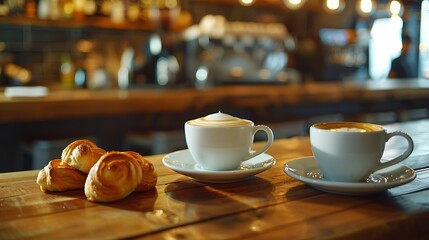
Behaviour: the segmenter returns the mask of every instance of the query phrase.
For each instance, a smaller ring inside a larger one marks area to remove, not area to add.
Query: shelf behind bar
[[[54,20],[48,19],[31,18],[20,16],[0,16],[0,25],[9,25],[32,26],[46,27],[69,28],[100,28],[118,30],[136,30],[151,31],[156,29],[156,26],[152,23],[148,21],[124,21],[119,23],[115,23],[111,21],[109,17],[93,16],[87,17],[81,20],[69,19],[58,19]]]

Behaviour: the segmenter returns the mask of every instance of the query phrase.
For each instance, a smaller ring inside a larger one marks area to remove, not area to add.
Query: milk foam
[[[344,132],[367,132],[367,130],[365,129],[353,127],[340,127],[342,128],[337,128],[331,129],[331,131]]]
[[[385,129],[381,126],[374,124],[367,123],[349,122],[334,122],[330,123],[319,123],[314,125],[315,128],[328,130],[338,132],[366,132],[381,131]]]
[[[211,114],[204,117],[202,117],[192,120],[188,121],[188,124],[196,126],[218,127],[240,126],[247,125],[251,124],[251,122],[247,120],[242,119],[226,114],[219,112],[217,113]]]

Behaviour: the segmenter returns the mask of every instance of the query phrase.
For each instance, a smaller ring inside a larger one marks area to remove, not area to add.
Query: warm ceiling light
[[[374,11],[375,7],[375,2],[374,4],[373,0],[358,0],[357,5],[357,10],[359,14],[359,15],[363,16],[367,16],[371,15]]]
[[[239,0],[239,3],[244,6],[249,6],[254,4],[255,0]]]
[[[284,4],[290,9],[291,9],[295,10],[300,8],[304,5],[307,0],[283,0]]]
[[[345,7],[345,3],[344,0],[326,0],[324,4],[324,9],[328,12],[333,13],[337,13],[341,12],[344,8]]]
[[[392,0],[392,2],[391,0],[389,4],[388,7],[389,5],[389,10],[392,16],[398,16],[402,14],[403,12],[403,6],[401,2],[396,0]]]

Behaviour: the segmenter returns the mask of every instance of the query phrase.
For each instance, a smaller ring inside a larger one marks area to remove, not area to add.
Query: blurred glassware
[[[159,85],[164,86],[174,84],[177,80],[177,75],[180,69],[179,64],[176,57],[175,56],[170,54],[166,51],[162,51],[161,55],[158,59],[156,67],[156,81]]]
[[[120,62],[120,67],[118,71],[117,79],[118,83],[118,87],[121,89],[128,89],[132,81],[132,64],[134,56],[134,50],[132,47],[128,47],[123,51]]]
[[[74,64],[71,57],[69,53],[64,53],[61,57],[61,64],[60,69],[61,75],[61,79],[60,79],[62,87],[66,89],[70,89],[74,87],[74,75],[75,73]]]

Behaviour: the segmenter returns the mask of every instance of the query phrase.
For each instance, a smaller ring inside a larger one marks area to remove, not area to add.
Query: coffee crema
[[[189,120],[187,123],[190,125],[196,126],[215,127],[230,127],[239,126],[250,125],[252,122],[248,120],[242,119],[226,114],[219,112],[217,113],[211,114],[204,117],[201,117],[193,120]]]
[[[352,127],[342,127],[340,128],[329,129],[332,131],[341,132],[369,132],[367,131],[369,130],[360,128]]]
[[[385,129],[381,126],[373,124],[366,123],[348,122],[338,122],[336,123],[323,123],[315,124],[314,127],[319,129],[323,129],[338,132],[367,132],[380,131]]]

